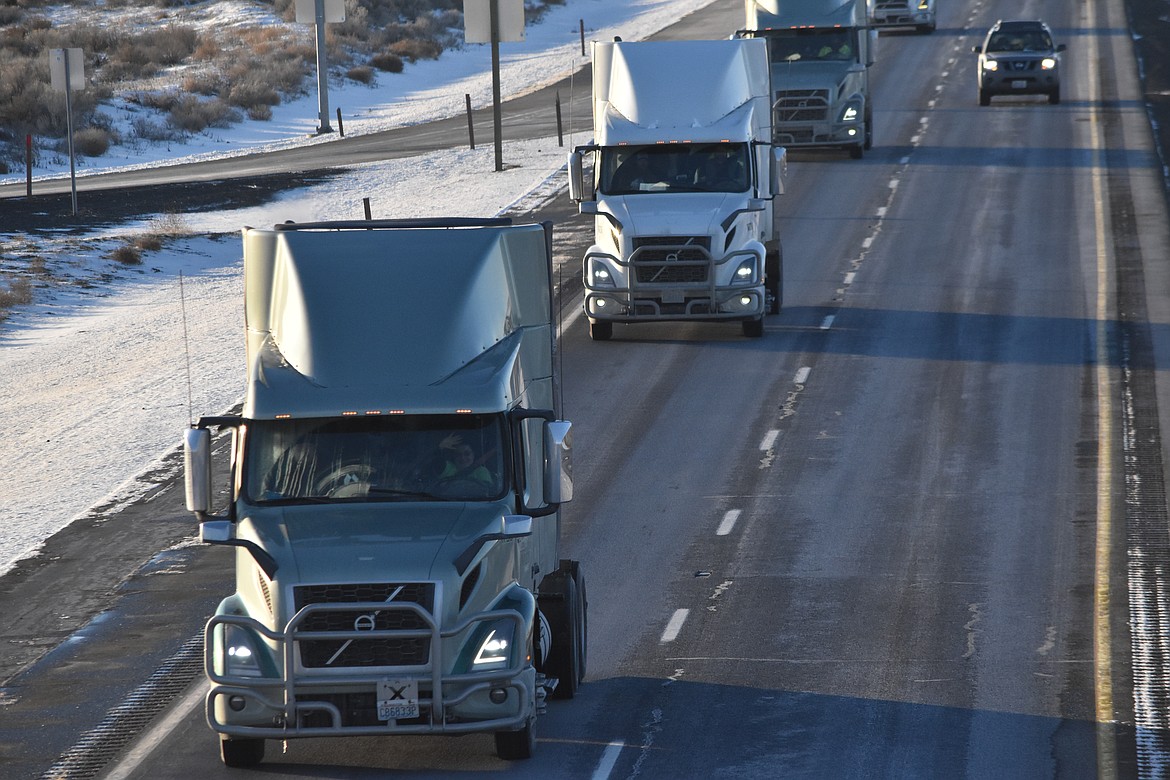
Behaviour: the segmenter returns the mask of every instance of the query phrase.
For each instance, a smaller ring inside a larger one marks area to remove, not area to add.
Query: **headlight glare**
[[[1055,58],[1050,57],[1046,57],[1041,61],[1041,65],[1042,69],[1046,70],[1050,70],[1056,68],[1056,62]]]
[[[591,259],[589,262],[589,277],[588,281],[591,288],[608,287],[614,287],[615,283],[611,273],[607,265],[603,262],[597,259]]]
[[[857,120],[859,114],[856,106],[852,105],[846,107],[842,115],[842,122],[853,122]]]
[[[228,624],[224,626],[223,635],[223,649],[224,669],[225,675],[237,677],[260,677],[264,676],[259,664],[259,654],[252,634],[241,626]]]
[[[996,60],[988,59],[983,63],[984,70],[991,71],[998,71],[998,63]]]
[[[757,265],[754,259],[749,259],[741,262],[734,272],[734,282],[738,284],[752,284],[756,282],[757,276]]]
[[[499,669],[508,667],[510,658],[514,628],[514,623],[509,620],[494,623],[480,643],[472,663],[473,670],[478,671]]]

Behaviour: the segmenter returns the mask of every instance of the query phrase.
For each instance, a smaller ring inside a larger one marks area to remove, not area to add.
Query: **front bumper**
[[[679,320],[720,320],[729,321],[757,319],[766,313],[765,287],[760,279],[763,271],[763,253],[750,250],[733,251],[716,261],[705,249],[689,245],[675,247],[659,245],[634,251],[627,261],[593,247],[584,257],[584,310],[589,319],[624,323]],[[588,271],[591,259],[603,260],[614,271],[613,284],[603,286],[591,284]],[[734,270],[747,256],[755,257],[758,273],[751,283],[727,283]],[[672,250],[677,252],[688,251],[692,259],[678,259],[665,264],[657,256]]]
[[[526,654],[515,656],[507,669],[445,674],[442,656],[443,639],[459,636],[475,623],[515,620],[514,637],[528,636],[524,618],[514,610],[495,610],[476,615],[447,630],[442,628],[429,612],[414,604],[388,605],[383,602],[308,605],[300,610],[282,631],[274,631],[246,616],[218,615],[208,621],[205,648],[205,667],[211,686],[206,699],[206,719],[213,730],[232,737],[286,739],[308,737],[420,734],[447,734],[517,730],[543,709],[546,692]],[[303,640],[370,641],[384,638],[393,640],[430,639],[429,662],[417,668],[305,669],[299,665],[297,643]],[[284,674],[274,677],[234,676],[218,672],[215,655],[216,627],[238,625],[269,641],[281,652]],[[304,631],[302,625],[315,612],[345,610],[358,615],[390,609],[410,610],[427,625],[417,630]],[[417,684],[419,717],[382,721],[376,716],[379,682],[412,680]]]

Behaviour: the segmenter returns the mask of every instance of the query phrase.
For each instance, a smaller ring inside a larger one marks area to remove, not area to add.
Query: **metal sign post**
[[[319,102],[319,125],[316,132],[320,134],[333,132],[330,122],[328,94],[328,72],[325,24],[345,21],[344,0],[295,0],[296,18],[297,23],[313,24],[315,29]]]
[[[465,42],[470,43],[491,43],[492,66],[493,119],[495,142],[495,171],[503,171],[502,148],[502,123],[499,46],[500,42],[515,42],[524,40],[524,25],[523,0],[464,0]]]
[[[64,91],[66,100],[66,113],[73,217],[78,215],[78,207],[71,96],[71,91],[84,89],[84,67],[82,50],[78,48],[54,49],[49,50],[51,85],[54,91]]]

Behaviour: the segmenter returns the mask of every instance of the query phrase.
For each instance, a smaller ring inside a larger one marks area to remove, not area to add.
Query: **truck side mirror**
[[[211,506],[211,432],[205,428],[194,428],[185,432],[184,445],[185,485],[187,510],[199,514],[209,513]]]
[[[576,150],[568,154],[567,168],[569,181],[569,194],[572,201],[576,203],[581,203],[585,199],[583,191],[583,161],[581,153]]]
[[[545,471],[544,480],[546,502],[553,505],[569,502],[572,498],[573,490],[571,456],[571,422],[558,420],[546,423],[544,439],[545,443]]]
[[[773,147],[770,170],[770,184],[772,195],[780,195],[784,193],[787,168],[787,151],[785,147]]]

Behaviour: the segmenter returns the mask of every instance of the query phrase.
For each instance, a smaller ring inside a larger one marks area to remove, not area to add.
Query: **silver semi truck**
[[[876,61],[877,31],[869,26],[868,0],[746,0],[746,27],[736,34],[741,37],[758,37],[767,39],[772,70],[775,143],[788,147],[830,147],[848,150],[851,156],[860,159],[873,142],[873,110],[869,84],[870,68]]]
[[[203,542],[235,547],[235,592],[224,600],[206,627],[207,721],[221,736],[221,757],[231,767],[262,762],[266,740],[314,737],[493,732],[501,758],[529,758],[534,748],[534,723],[549,696],[571,697],[585,676],[586,586],[578,562],[559,558],[560,506],[571,498],[570,424],[560,419],[551,269],[551,227],[546,224],[511,225],[507,220],[428,220],[304,223],[243,230],[247,378],[241,415],[202,418],[185,436],[187,506],[200,517]],[[212,516],[212,429],[232,432],[226,510]]]
[[[593,340],[611,339],[614,324],[670,320],[740,321],[745,336],[761,337],[765,315],[779,312],[782,301],[782,257],[772,201],[783,189],[786,151],[774,145],[770,102],[771,84],[766,44],[760,40],[735,39],[705,41],[593,42],[593,142],[569,153],[569,192],[583,214],[594,218],[595,237],[583,260],[584,306]]]

